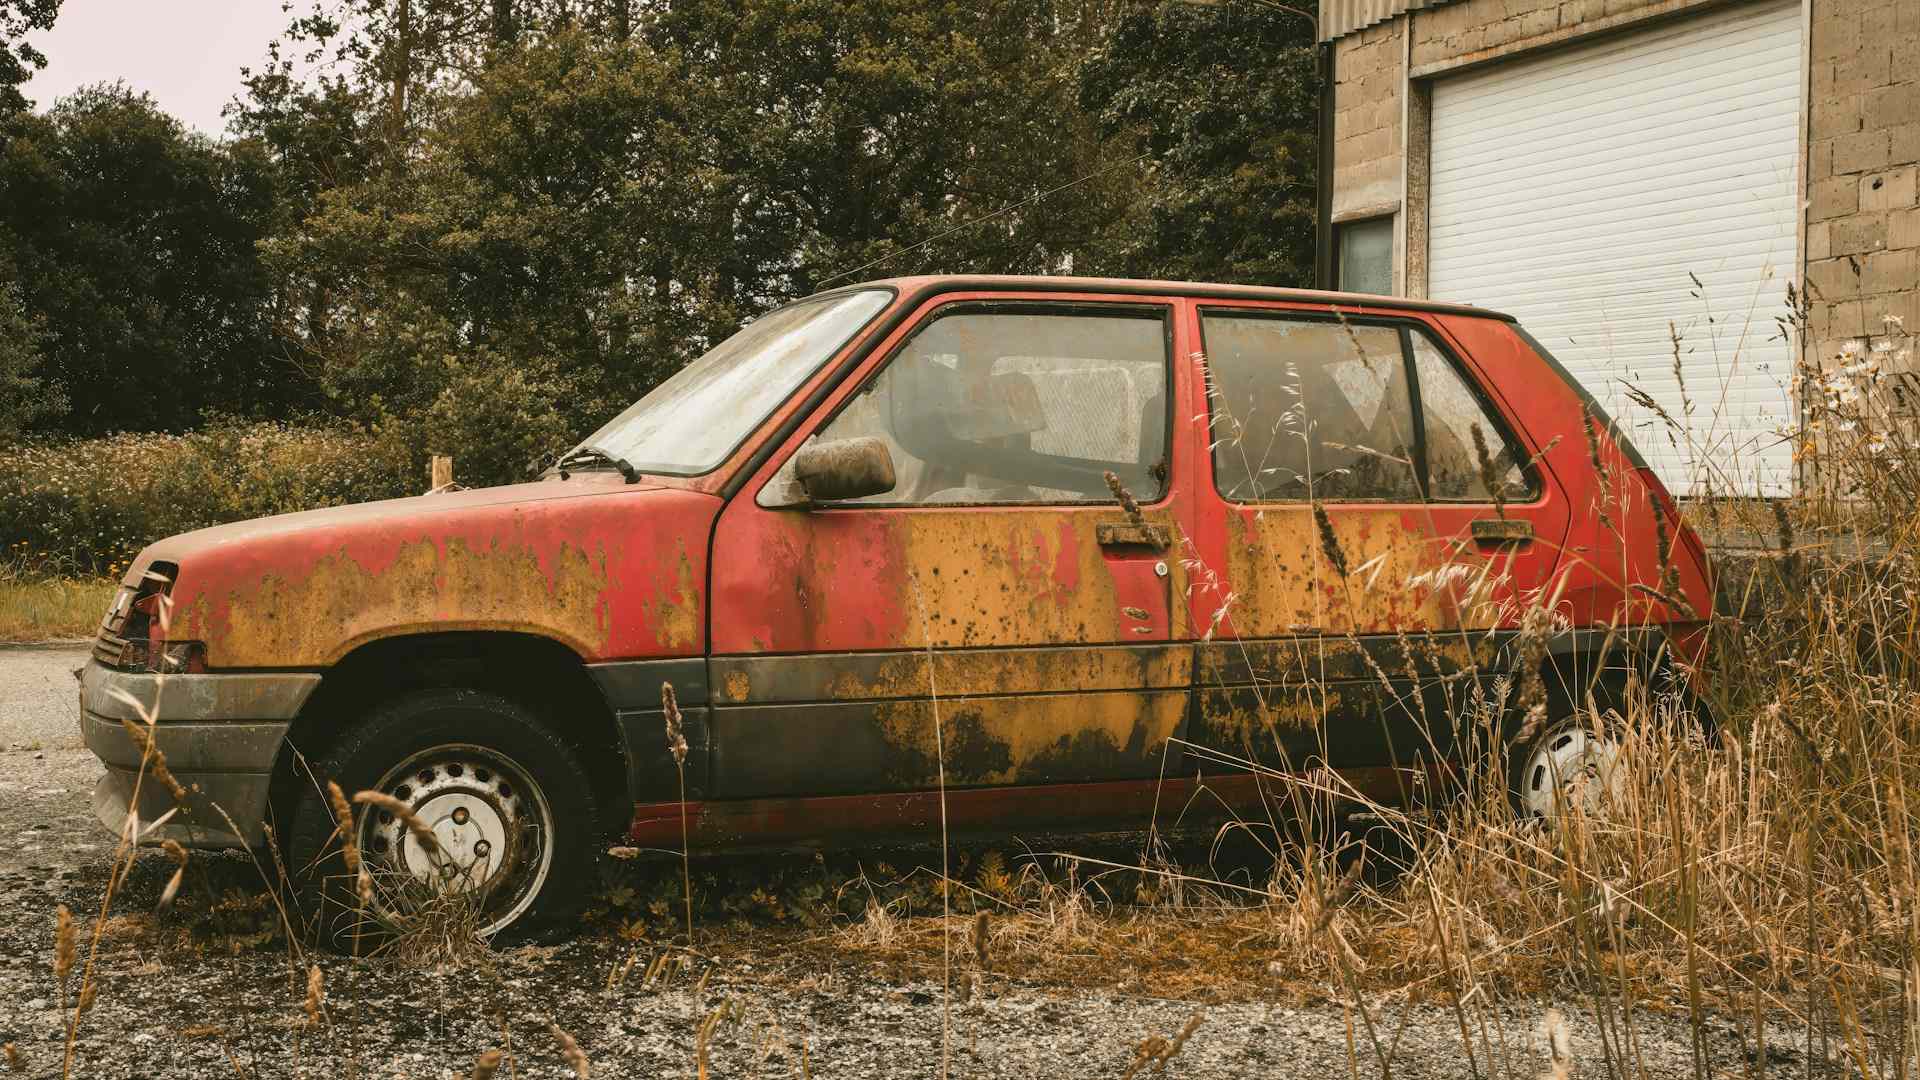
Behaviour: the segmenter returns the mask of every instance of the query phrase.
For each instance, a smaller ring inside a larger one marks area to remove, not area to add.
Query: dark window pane
[[[1411,414],[1399,333],[1395,328],[1211,313],[1203,316],[1216,481],[1222,496],[1237,501],[1359,500],[1416,501],[1421,497],[1411,461]]]
[[[1422,332],[1412,334],[1414,358],[1420,388],[1432,498],[1443,501],[1492,502],[1487,473],[1491,473],[1502,489],[1501,499],[1526,500],[1534,495],[1520,453],[1505,434],[1503,426],[1492,417],[1477,394],[1443,354]],[[1485,468],[1473,439],[1476,426],[1488,456]]]
[[[893,455],[897,482],[894,491],[856,501],[878,505],[1028,504],[1109,502],[1112,498],[1102,475],[1111,469],[1140,502],[1158,499],[1165,488],[1168,415],[1166,392],[1168,361],[1165,322],[1159,317],[976,311],[938,317],[912,338],[817,437],[826,440],[877,435]]]
[[[1393,293],[1393,251],[1394,239],[1393,218],[1389,216],[1344,224],[1337,226],[1339,238],[1339,288],[1344,291],[1388,295]]]

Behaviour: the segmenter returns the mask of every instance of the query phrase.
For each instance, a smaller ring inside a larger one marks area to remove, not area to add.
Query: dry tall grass
[[[1797,1024],[1807,1056],[1866,1077],[1920,1077],[1919,818],[1911,794],[1920,782],[1920,516],[1920,451],[1910,449],[1906,412],[1880,371],[1898,356],[1904,337],[1891,334],[1809,368],[1809,427],[1796,435],[1822,481],[1809,501],[1769,512],[1779,550],[1740,609],[1717,621],[1706,681],[1721,724],[1716,742],[1682,721],[1660,685],[1631,686],[1594,720],[1620,741],[1620,759],[1600,806],[1571,803],[1550,823],[1516,818],[1503,759],[1491,757],[1465,770],[1459,794],[1420,813],[1365,802],[1324,771],[1256,766],[1297,821],[1240,823],[1272,852],[1257,878],[1229,878],[1171,864],[1156,844],[1129,865],[1069,860],[1057,874],[1039,861],[980,860],[970,883],[945,877],[921,900],[941,915],[904,919],[884,902],[836,938],[838,945],[897,951],[920,945],[948,971],[959,957],[966,991],[1050,956],[1086,975],[1089,955],[1177,967],[1187,993],[1251,967],[1272,987],[1334,999],[1353,1017],[1354,1059],[1388,1061],[1393,1010],[1412,1000],[1446,1001],[1456,1010],[1462,1055],[1491,1077],[1523,1074],[1506,1050],[1508,1005],[1531,1010],[1543,991],[1579,1003],[1600,1030],[1606,1075],[1640,1075],[1639,1021],[1651,1010],[1684,1011],[1696,1032],[1696,1074],[1707,1076],[1707,1017],[1731,1018],[1758,1047],[1769,1025]],[[75,1072],[75,1036],[95,995],[100,932],[133,857],[133,841],[161,824],[129,817],[93,927],[64,913],[56,930],[53,966],[69,1016],[66,1074]],[[309,1028],[351,1058],[333,1015],[352,983],[327,984],[293,947],[289,960]],[[1810,528],[1851,527],[1872,560],[1823,558]],[[1196,1031],[1194,1025],[1139,1046],[1133,1070],[1164,1067]],[[464,924],[431,905],[401,912],[427,940]],[[1525,703],[1530,687],[1512,686],[1507,699],[1460,701],[1468,720]],[[588,1060],[556,1021],[557,1060],[587,1076]],[[693,888],[684,860],[673,898],[684,903],[690,942]],[[645,983],[689,954],[674,950],[648,965]],[[1553,1075],[1566,1075],[1565,1038],[1552,1033]],[[474,1075],[491,1074],[502,1055],[489,1049],[475,1062]],[[343,838],[353,835],[353,810],[336,793]],[[1544,634],[1552,625],[1535,611],[1517,619]],[[639,954],[637,947],[608,982],[617,989]],[[702,1024],[696,1071],[715,1021]],[[148,741],[153,783],[166,774]],[[441,959],[465,947],[418,951]],[[302,936],[283,913],[288,940]],[[1339,573],[1337,544],[1325,559]]]
[[[1264,776],[1291,823],[1243,822],[1274,854],[1259,883],[1168,867],[1146,852],[1135,866],[1078,860],[1090,878],[1158,880],[1129,896],[1049,879],[1030,863],[1018,885],[971,892],[996,908],[995,955],[1065,952],[1190,969],[1217,961],[1220,980],[1251,967],[1222,941],[1257,950],[1276,983],[1341,1001],[1355,1018],[1356,1057],[1388,1056],[1375,1036],[1399,1002],[1453,1002],[1464,1055],[1490,1075],[1507,1075],[1503,1005],[1530,1008],[1541,993],[1581,1002],[1599,1031],[1606,1075],[1644,1074],[1637,1021],[1651,1010],[1688,1015],[1695,1035],[1695,1074],[1708,1076],[1708,1016],[1734,1021],[1764,1074],[1766,1025],[1789,1024],[1805,1034],[1798,1051],[1863,1077],[1920,1077],[1920,808],[1920,517],[1920,454],[1911,395],[1889,374],[1906,366],[1911,339],[1891,320],[1886,330],[1800,372],[1806,423],[1790,435],[1811,482],[1797,501],[1733,509],[1746,529],[1768,525],[1774,546],[1715,623],[1705,680],[1719,727],[1712,739],[1661,686],[1631,683],[1589,719],[1619,741],[1620,755],[1600,800],[1568,803],[1550,823],[1516,817],[1504,755],[1468,764],[1458,796],[1418,812],[1368,802],[1307,762],[1276,771],[1244,760],[1238,766]],[[892,953],[966,933],[965,916],[922,929],[882,908],[841,940]],[[1469,728],[1499,732],[1497,715],[1526,704],[1524,687],[1500,701],[1459,700]],[[1720,522],[1729,508],[1705,503],[1690,512]],[[1512,618],[1550,628],[1542,609]],[[1344,580],[1337,553],[1324,560]]]
[[[20,559],[0,558],[0,643],[37,642],[81,638],[95,631],[118,585],[109,577],[70,577],[45,573]]]

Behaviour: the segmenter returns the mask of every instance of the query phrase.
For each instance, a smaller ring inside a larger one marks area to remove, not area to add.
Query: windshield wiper
[[[562,479],[566,479],[569,466],[587,465],[592,468],[595,464],[603,466],[609,465],[618,470],[628,484],[639,482],[640,473],[626,460],[594,446],[582,446],[564,455],[555,465]]]

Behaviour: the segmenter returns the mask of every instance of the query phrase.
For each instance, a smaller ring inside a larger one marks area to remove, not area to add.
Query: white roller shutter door
[[[1544,55],[1503,62],[1434,83],[1432,99],[1428,295],[1513,313],[1600,398],[1673,490],[1784,494],[1791,486],[1791,451],[1779,436],[1795,417],[1789,387],[1794,357],[1775,320],[1786,314],[1786,284],[1796,276],[1797,176],[1802,44],[1800,3],[1773,1],[1740,5]],[[1632,404],[1629,385],[1646,391],[1685,431],[1670,431],[1651,410]],[[1679,378],[1676,374],[1670,322],[1680,335]]]

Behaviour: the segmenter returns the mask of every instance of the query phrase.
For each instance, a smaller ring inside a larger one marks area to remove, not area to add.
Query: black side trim
[[[589,665],[587,669],[612,709],[622,743],[629,797],[636,802],[678,800],[683,775],[687,798],[704,798],[708,789],[710,746],[707,667],[705,658],[681,658],[668,660],[624,661]],[[689,747],[684,766],[675,762],[668,749],[661,692],[662,683],[671,683],[682,712],[684,737]]]
[[[935,685],[942,697],[1017,697],[1064,692],[1137,691],[1187,688],[1184,669],[1168,660],[1193,648],[1186,642],[1161,642],[1143,644],[1014,646],[990,648],[946,648],[933,651]],[[712,661],[712,676],[719,689],[714,702],[717,708],[815,703],[827,701],[883,701],[923,699],[929,696],[926,649],[861,652],[715,656]],[[1006,671],[1047,674],[1047,689],[1010,690],[992,681]]]
[[[681,708],[705,706],[708,700],[707,660],[703,657],[658,660],[620,661],[587,665],[587,669],[613,711],[660,710],[662,706],[661,687],[663,683],[671,682]]]

